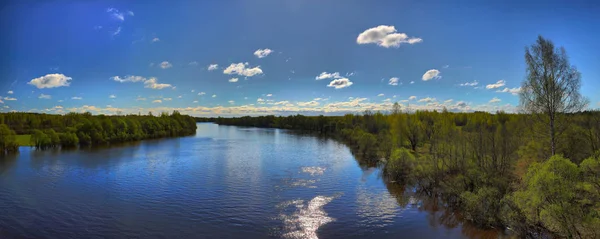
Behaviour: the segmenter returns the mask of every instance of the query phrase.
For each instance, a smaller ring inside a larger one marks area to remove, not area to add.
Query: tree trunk
[[[550,119],[550,125],[551,143],[551,151],[553,157],[555,154],[555,132],[554,117],[551,116]]]

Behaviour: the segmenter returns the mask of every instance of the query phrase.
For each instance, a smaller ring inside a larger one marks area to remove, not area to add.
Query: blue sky
[[[129,113],[178,110],[191,115],[216,116],[301,113],[331,115],[368,109],[387,110],[394,101],[412,109],[449,109],[459,111],[483,110],[492,112],[498,110],[514,111],[518,103],[517,91],[525,76],[524,47],[533,44],[539,34],[566,48],[572,64],[582,73],[582,93],[590,99],[590,108],[600,108],[600,49],[598,45],[600,20],[600,4],[593,1],[507,1],[496,3],[479,1],[338,1],[267,0],[263,1],[63,1],[8,3],[0,10],[2,38],[0,44],[2,58],[0,82],[1,110],[59,113],[89,111],[95,114]]]

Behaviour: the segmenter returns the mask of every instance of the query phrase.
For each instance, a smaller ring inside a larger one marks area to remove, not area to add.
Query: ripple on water
[[[318,239],[316,232],[322,225],[335,221],[335,219],[329,216],[323,209],[324,206],[337,197],[335,196],[317,196],[306,203],[302,200],[291,200],[279,204],[278,207],[285,208],[293,205],[297,208],[291,215],[281,214],[280,219],[284,222],[284,227],[282,237],[287,238]]]
[[[326,168],[322,167],[312,166],[314,167],[302,167],[301,169],[303,173],[308,173],[312,176],[319,175],[323,175],[323,172],[324,174]]]

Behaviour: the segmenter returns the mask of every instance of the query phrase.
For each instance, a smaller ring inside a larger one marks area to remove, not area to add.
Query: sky
[[[0,112],[19,111],[63,114],[69,112],[90,112],[94,114],[155,113],[175,110],[195,116],[287,115],[291,114],[332,115],[373,110],[388,111],[396,101],[406,110],[447,108],[452,111],[518,111],[520,85],[525,78],[524,50],[540,35],[565,48],[571,61],[582,74],[582,94],[590,100],[589,109],[600,109],[600,16],[600,4],[596,1],[496,1],[354,1],[271,0],[176,1],[12,1],[0,3],[0,61]]]

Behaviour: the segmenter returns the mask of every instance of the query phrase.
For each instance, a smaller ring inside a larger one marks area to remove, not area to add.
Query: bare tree
[[[581,85],[581,75],[574,66],[570,65],[564,48],[555,48],[551,41],[539,36],[537,42],[525,50],[525,59],[527,67],[526,73],[527,73],[526,79],[522,84],[520,95],[520,102],[522,109],[534,115],[538,116],[538,120],[548,125],[548,133],[550,137],[552,155],[555,155],[557,135],[564,129],[566,121],[561,120],[561,116],[565,114],[579,111],[586,107],[588,101],[579,92]]]

